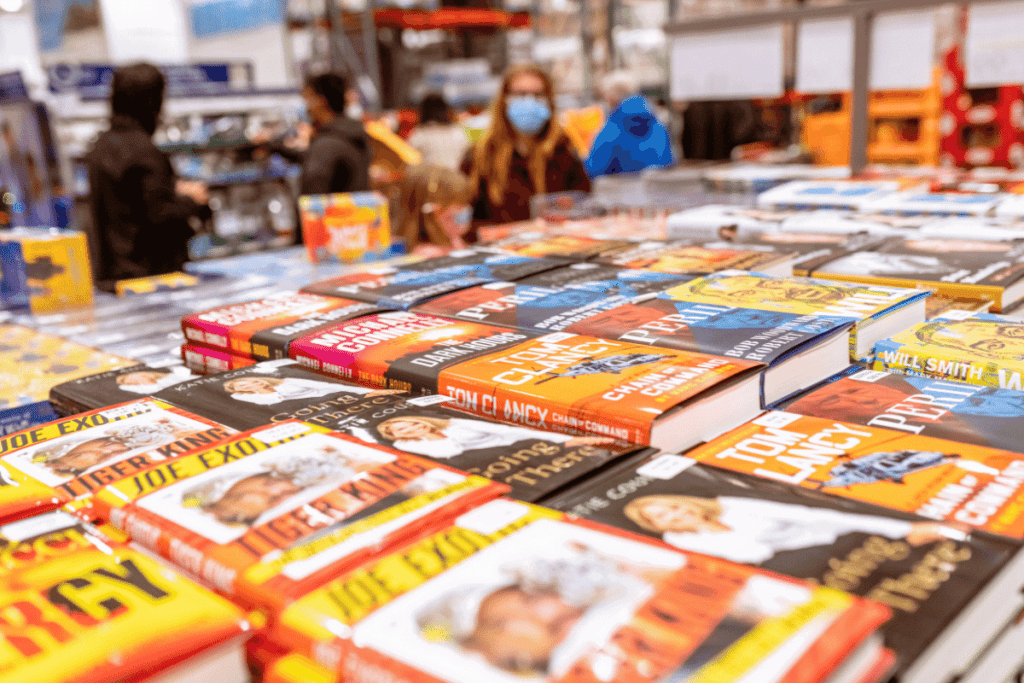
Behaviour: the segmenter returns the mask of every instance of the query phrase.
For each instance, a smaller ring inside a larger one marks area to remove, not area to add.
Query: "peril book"
[[[1020,391],[1024,391],[1021,375],[1024,370],[1024,321],[993,314],[975,314],[961,320],[941,318],[913,326],[877,343],[874,369]]]
[[[1017,452],[1024,452],[1020,429],[1021,422],[1024,418],[1024,392],[924,377],[869,370],[863,370],[835,380],[778,407],[789,412],[871,426]]]
[[[496,281],[512,281],[563,265],[565,261],[554,259],[539,259],[481,249],[466,249],[451,252],[447,255],[394,267],[380,267],[343,275],[304,287],[303,292],[327,296],[332,296],[366,302],[393,309],[407,309],[428,299],[465,288]]]
[[[760,412],[760,374],[764,366],[753,362],[557,332],[466,360],[440,372],[436,393],[454,398],[456,407],[474,414],[541,429],[614,438],[664,449],[685,448],[720,433]]]
[[[242,640],[252,630],[237,607],[188,579],[165,564],[130,547],[117,529],[90,526],[63,512],[54,512],[0,526],[0,551],[5,559],[0,574],[0,599],[5,607],[4,637],[0,644],[0,675],[9,681],[48,683],[106,683],[117,680],[214,680],[225,683],[243,683],[249,680],[243,656]]]
[[[1018,606],[1005,596],[1016,589],[1024,559],[1017,556],[1018,544],[981,534],[968,535],[963,528],[753,476],[699,464],[681,455],[663,454],[647,462],[621,466],[589,480],[548,501],[546,505],[578,517],[658,539],[674,547],[742,563],[862,596],[890,607],[894,617],[882,627],[887,646],[896,652],[901,663],[898,679],[906,683],[942,682],[961,672]]]
[[[852,360],[869,360],[873,354],[875,342],[924,320],[926,291],[870,285],[846,284],[813,278],[773,277],[758,273],[730,271],[699,278],[669,290],[664,295],[670,299],[695,304],[742,308],[845,319],[854,323],[851,335],[850,354]]]
[[[215,447],[139,473],[129,479],[107,486],[94,501],[115,527],[247,606],[273,612],[340,573],[389,549],[507,491],[505,486],[425,460],[377,446],[372,446],[306,423],[291,421],[242,433]]]
[[[992,302],[992,311],[1000,312],[1024,298],[1024,243],[969,239],[893,237],[869,249],[820,263],[813,267],[811,274],[820,278],[898,287],[924,286],[946,296],[961,297]]]
[[[291,341],[322,328],[360,316],[385,310],[373,304],[334,297],[327,297],[299,292],[283,292],[258,300],[224,306],[185,316],[181,321],[182,330],[189,341],[196,344],[259,360],[287,358],[287,347]]]
[[[369,316],[337,325],[299,339],[291,344],[289,356],[314,371],[367,386],[426,394],[437,394],[438,376],[443,370],[468,359],[510,347],[538,335],[533,333],[465,321],[455,321],[438,317],[406,312],[393,312]]]
[[[699,462],[914,514],[940,522],[971,527],[1019,540],[1024,536],[1024,457],[1016,453],[887,429],[774,410],[686,454]]]
[[[793,256],[740,248],[714,249],[701,246],[688,241],[666,242],[648,241],[622,249],[613,250],[601,256],[599,262],[624,268],[645,269],[670,273],[702,275],[728,270],[749,270],[772,275],[783,276],[792,275]]]
[[[173,459],[193,449],[206,447],[230,436],[235,430],[153,399],[142,399],[136,401],[48,423],[0,438],[0,520],[16,519],[54,508],[71,501],[87,498],[108,483],[129,477],[155,463]]]
[[[501,499],[460,516],[453,524],[339,578],[286,607],[276,627],[274,638],[354,683],[389,680],[399,683],[493,683],[525,680],[566,683],[686,681],[821,682],[861,646],[876,654],[875,630],[888,616],[888,609],[841,592],[667,546],[647,538],[568,518],[558,512]]]
[[[90,375],[54,386],[49,392],[49,401],[58,415],[65,417],[88,411],[110,406],[153,394],[173,385],[195,379],[199,377],[183,366],[153,367],[140,364]]]
[[[213,374],[254,365],[257,361],[251,358],[234,354],[230,352],[219,350],[196,344],[186,343],[181,346],[180,353],[185,366],[193,373],[201,375]]]

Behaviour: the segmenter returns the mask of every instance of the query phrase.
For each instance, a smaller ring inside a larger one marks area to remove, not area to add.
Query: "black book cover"
[[[63,417],[118,404],[154,394],[177,384],[198,378],[181,365],[170,367],[158,368],[140,364],[135,366],[108,371],[62,383],[51,388],[49,400],[56,413]]]
[[[732,245],[749,249],[791,253],[796,255],[793,266],[795,274],[805,274],[821,264],[861,250],[870,249],[883,242],[883,237],[866,233],[845,234],[832,232],[806,232],[766,231],[764,232],[744,232],[737,234],[728,234],[723,240],[703,242],[703,246],[710,248],[727,248]]]
[[[920,517],[752,476],[705,466],[679,455],[661,455],[640,465],[617,467],[548,501],[546,505],[578,516],[663,540],[676,547],[736,561],[853,593],[886,604],[893,610],[893,618],[882,627],[887,645],[897,653],[904,670],[1019,550],[1015,545],[976,531],[969,536],[963,530]]]
[[[692,275],[660,272],[650,270],[622,268],[611,265],[595,263],[578,263],[519,279],[517,284],[548,288],[560,288],[564,287],[601,294],[634,297],[660,293],[693,280],[696,276]]]

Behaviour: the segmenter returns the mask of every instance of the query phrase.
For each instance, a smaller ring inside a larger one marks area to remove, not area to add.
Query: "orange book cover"
[[[686,454],[699,462],[871,503],[933,519],[976,528],[1016,539],[1024,539],[1024,456],[1006,451],[892,430],[774,411],[756,419]]]
[[[114,529],[93,527],[63,512],[53,512],[0,526],[0,604],[4,605],[0,631],[0,679],[22,683],[104,683],[142,679],[163,674],[172,666],[241,637],[249,628],[238,608],[162,563],[127,546],[125,537]]]
[[[394,450],[365,444],[319,427],[293,420],[244,432],[214,448],[142,472],[132,478],[107,487],[96,496],[96,505],[109,510],[110,522],[140,542],[245,605],[274,612],[292,600],[355,565],[478,504],[506,492],[508,487]]]
[[[652,426],[658,418],[682,404],[737,379],[756,374],[763,366],[754,362],[649,346],[561,332],[526,341],[509,348],[460,363],[440,373],[437,393],[453,398],[458,408],[497,419],[555,431],[595,434],[650,445]]]
[[[106,484],[130,477],[155,463],[174,458],[195,448],[207,447],[235,433],[233,429],[154,399],[142,399],[117,406],[93,411],[0,437],[0,521],[11,520],[52,509],[74,500],[87,499]]]
[[[353,683],[389,680],[398,683],[507,683],[524,680],[565,683],[652,683],[663,681],[816,683],[822,680],[889,617],[888,609],[842,592],[669,547],[662,543],[502,498],[461,515],[454,523],[338,578],[286,607],[274,629],[275,638]]]

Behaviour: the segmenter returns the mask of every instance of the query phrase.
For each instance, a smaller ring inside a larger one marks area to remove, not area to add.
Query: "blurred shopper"
[[[408,252],[427,256],[436,255],[447,249],[466,247],[466,236],[471,226],[472,210],[470,203],[473,193],[467,179],[459,171],[433,165],[420,164],[411,168],[402,181],[395,223],[395,233],[405,244]]]
[[[302,94],[314,131],[308,147],[302,158],[302,171],[300,183],[301,194],[324,194],[366,191],[370,189],[369,169],[371,160],[371,145],[362,123],[346,115],[349,89],[346,79],[336,74],[324,74],[307,78]]]
[[[587,170],[591,177],[627,172],[636,172],[651,167],[665,166],[673,163],[673,155],[668,131],[658,118],[654,106],[638,93],[638,87],[632,76],[624,72],[611,72],[605,80],[603,94],[611,112],[604,126],[596,136],[586,163]]]
[[[442,95],[434,93],[425,96],[420,104],[420,122],[411,133],[407,142],[423,155],[422,163],[453,170],[457,170],[470,143],[465,129],[454,120],[454,112]]]
[[[189,219],[209,217],[206,186],[201,183],[177,180],[168,157],[152,141],[163,103],[165,79],[157,67],[141,63],[117,69],[112,79],[110,127],[99,138],[87,158],[89,175],[92,222],[88,235],[95,278],[100,289],[112,291],[117,280],[160,274],[179,270],[188,259],[187,245],[194,232]]]
[[[462,166],[476,192],[474,207],[474,221],[496,223],[526,220],[530,218],[530,200],[534,195],[570,191],[590,191],[590,180],[571,143],[554,116],[554,87],[548,76],[536,66],[516,66],[507,72],[498,95],[491,106],[490,125],[479,142],[467,153]]]

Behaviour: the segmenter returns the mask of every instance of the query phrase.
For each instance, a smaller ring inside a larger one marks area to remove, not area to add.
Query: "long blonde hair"
[[[677,505],[682,503],[690,505],[698,509],[704,521],[717,521],[722,513],[722,506],[717,500],[694,496],[665,494],[655,494],[639,497],[629,502],[623,510],[624,515],[643,530],[654,533],[661,533],[667,531],[655,525],[647,516],[645,508],[650,504]]]
[[[441,432],[450,426],[451,420],[446,418],[440,418],[425,416],[397,416],[384,421],[377,426],[378,432],[387,439],[393,441],[400,440],[393,431],[393,424],[400,422],[411,421],[426,424],[438,432]]]
[[[528,168],[536,195],[546,193],[546,179],[547,163],[564,134],[556,119],[553,84],[547,73],[536,65],[525,64],[512,67],[505,72],[499,93],[492,103],[490,109],[490,125],[474,149],[473,163],[470,175],[471,187],[478,189],[481,177],[488,180],[488,198],[493,205],[502,205],[507,188],[512,159],[515,149],[516,133],[505,113],[511,83],[517,77],[524,74],[535,75],[543,81],[546,99],[551,110],[551,117],[536,142],[529,151]]]

